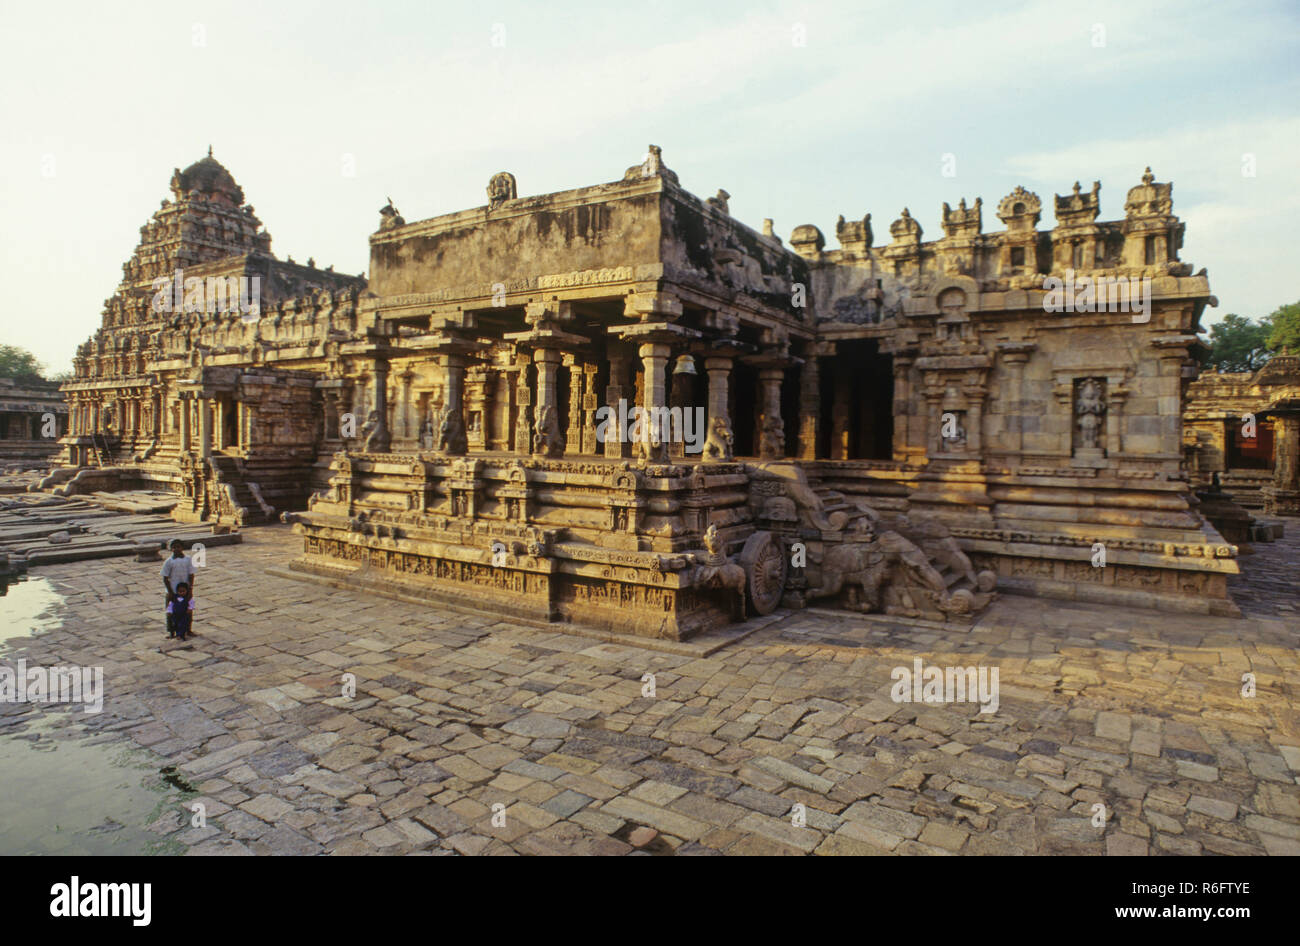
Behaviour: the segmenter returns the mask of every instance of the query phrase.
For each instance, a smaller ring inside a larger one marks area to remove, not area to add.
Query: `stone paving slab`
[[[1235,584],[1245,619],[1166,615],[1005,595],[969,627],[950,628],[823,611],[786,613],[719,649],[668,653],[632,639],[601,643],[559,628],[358,593],[281,575],[302,541],[280,526],[249,529],[242,545],[208,549],[192,640],[179,647],[165,644],[155,566],[117,558],[40,567],[63,597],[55,631],[9,641],[0,660],[104,667],[107,696],[102,715],[76,715],[76,728],[149,747],[188,780],[208,806],[208,828],[190,829],[188,807],[154,825],[195,854],[715,854],[921,855],[1038,854],[1151,855],[1300,854],[1300,624],[1292,612],[1297,584],[1282,592],[1276,579],[1300,562],[1300,522],[1289,520],[1284,541],[1255,547],[1265,580]],[[999,703],[899,701],[899,679],[919,661],[926,668],[997,668]],[[36,713],[66,710],[37,705],[0,716],[10,734]]]

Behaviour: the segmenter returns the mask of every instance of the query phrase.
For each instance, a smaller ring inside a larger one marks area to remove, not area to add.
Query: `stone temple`
[[[767,220],[760,233],[730,216],[726,191],[703,200],[684,190],[656,147],[613,182],[522,198],[511,173],[491,176],[485,206],[408,223],[389,200],[370,239],[369,280],[278,259],[241,189],[212,155],[175,174],[94,334],[77,352],[62,466],[49,479],[65,494],[107,489],[167,489],[181,497],[173,515],[222,530],[282,518],[303,535],[300,571],[393,593],[675,640],[782,608],[831,607],[962,622],[1002,592],[1214,614],[1236,614],[1226,589],[1238,552],[1200,512],[1184,453],[1183,411],[1196,371],[1199,319],[1212,298],[1205,273],[1178,259],[1184,226],[1172,212],[1172,187],[1147,172],[1128,190],[1120,220],[1101,221],[1100,184],[1055,197],[1055,228],[1040,230],[1042,199],[1019,187],[995,205],[1003,229],[985,233],[982,200],[942,206],[943,235],[932,241],[904,208],[878,246],[870,214],[837,221],[833,250],[815,225],[798,226],[784,243]]]
[[[1184,414],[1184,438],[1194,477],[1202,483],[1219,474],[1239,506],[1273,515],[1300,515],[1300,356],[1283,351],[1254,372],[1231,373],[1206,372],[1189,387]]]
[[[0,377],[0,472],[46,466],[61,452],[57,439],[67,432],[67,408],[55,382],[31,378],[20,379]]]

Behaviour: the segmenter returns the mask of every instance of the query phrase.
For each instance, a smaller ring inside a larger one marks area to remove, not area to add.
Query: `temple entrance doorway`
[[[793,458],[799,456],[800,409],[802,398],[802,366],[794,366],[786,370],[782,381],[781,394],[781,411],[784,433],[784,455]]]
[[[878,342],[872,338],[837,342],[837,352],[821,370],[821,419],[818,456],[837,460],[890,460],[893,455],[893,391],[894,385],[892,357],[879,352]]]
[[[216,404],[220,421],[218,449],[226,450],[235,448],[239,446],[238,427],[238,413],[237,406],[232,396],[228,395],[222,395],[217,398]]]
[[[1257,422],[1256,437],[1247,439],[1244,435],[1243,425],[1236,419],[1225,422],[1226,470],[1242,470],[1271,471],[1274,467],[1274,434],[1272,421],[1267,418]]]

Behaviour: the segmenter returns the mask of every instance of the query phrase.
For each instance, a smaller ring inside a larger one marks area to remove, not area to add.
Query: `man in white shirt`
[[[172,555],[163,564],[161,574],[166,591],[166,603],[170,604],[176,600],[176,588],[183,582],[188,584],[191,596],[194,592],[195,580],[195,567],[192,559],[185,555],[183,543],[178,539],[171,542]],[[173,636],[175,632],[169,615],[168,624],[168,637]]]

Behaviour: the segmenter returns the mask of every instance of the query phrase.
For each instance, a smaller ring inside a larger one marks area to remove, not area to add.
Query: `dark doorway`
[[[672,368],[669,378],[669,406],[675,410],[671,415],[674,428],[670,450],[670,456],[699,460],[707,430],[707,380],[700,368],[700,360],[696,358],[678,358],[669,363]]]
[[[231,398],[221,398],[221,415],[223,424],[222,449],[231,449],[239,446],[238,431],[238,404]]]
[[[733,454],[738,457],[757,457],[756,431],[757,427],[758,381],[756,368],[738,360],[734,363],[729,392],[729,410],[733,433]]]
[[[891,459],[893,455],[893,377],[892,356],[879,353],[878,343],[870,338],[838,342],[836,355],[821,370],[821,410],[818,456],[833,459]]]
[[[1226,422],[1225,441],[1227,447],[1226,470],[1272,470],[1274,465],[1274,434],[1271,420],[1258,421],[1255,438],[1247,439],[1242,436],[1243,431],[1241,422],[1236,420]]]
[[[799,447],[802,370],[797,366],[786,370],[782,380],[781,395],[781,412],[784,431],[784,452],[786,457],[796,457],[799,453]]]

